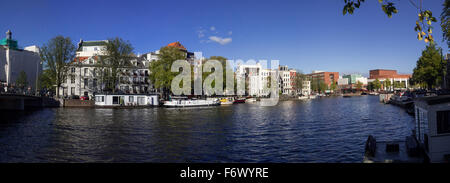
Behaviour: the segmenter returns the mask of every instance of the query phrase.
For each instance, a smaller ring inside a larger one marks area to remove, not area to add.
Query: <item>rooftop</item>
[[[450,95],[440,95],[442,96],[425,97],[420,98],[416,99],[417,102],[420,103],[418,102],[423,102],[429,105],[433,105],[446,103],[450,103]]]
[[[82,51],[81,48],[85,46],[105,46],[107,44],[108,40],[91,41],[86,41],[80,40],[80,43],[79,41],[77,51]]]
[[[187,50],[181,43],[177,41],[178,42],[174,42],[167,45],[167,47],[173,47],[178,48],[183,50]]]

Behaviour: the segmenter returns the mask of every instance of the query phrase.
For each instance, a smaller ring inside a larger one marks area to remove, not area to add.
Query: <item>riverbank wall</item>
[[[70,99],[62,99],[61,105],[63,107],[94,107],[95,105],[95,101],[91,100],[86,100]]]

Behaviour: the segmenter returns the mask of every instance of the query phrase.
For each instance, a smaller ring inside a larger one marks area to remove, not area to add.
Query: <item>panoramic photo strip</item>
[[[164,178],[165,182],[280,182],[281,178],[296,177],[296,172],[334,170],[345,167],[367,171],[366,167],[427,167],[450,163],[450,0],[327,0],[309,1],[287,0],[172,0],[168,1],[120,0],[19,0],[11,1],[1,0],[0,51],[0,165],[7,169],[17,166],[43,170],[47,167],[68,172],[65,168],[78,167],[90,172],[108,167],[117,167],[118,173],[131,167]]]

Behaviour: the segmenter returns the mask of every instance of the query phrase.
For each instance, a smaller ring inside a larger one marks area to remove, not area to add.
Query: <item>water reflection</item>
[[[337,97],[304,101],[284,101],[273,107],[263,107],[253,104],[243,104],[228,106],[176,109],[159,108],[137,109],[94,109],[72,108],[44,109],[39,111],[19,113],[15,115],[8,114],[6,120],[0,124],[0,162],[360,162],[363,154],[364,142],[369,134],[375,135],[380,140],[396,139],[403,140],[413,127],[413,118],[395,106],[380,104],[376,97],[364,96],[348,98]]]

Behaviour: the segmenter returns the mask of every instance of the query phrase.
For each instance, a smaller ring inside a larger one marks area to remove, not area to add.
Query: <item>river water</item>
[[[376,96],[361,96],[348,98],[334,97],[302,101],[284,101],[273,107],[260,107],[258,103],[194,108],[99,109],[77,108],[59,108],[20,112],[1,112],[0,133],[0,162],[276,162],[296,163],[301,162],[361,162],[364,154],[364,144],[369,134],[380,140],[404,140],[405,136],[409,135],[414,126],[414,118],[398,107],[379,103]]]

